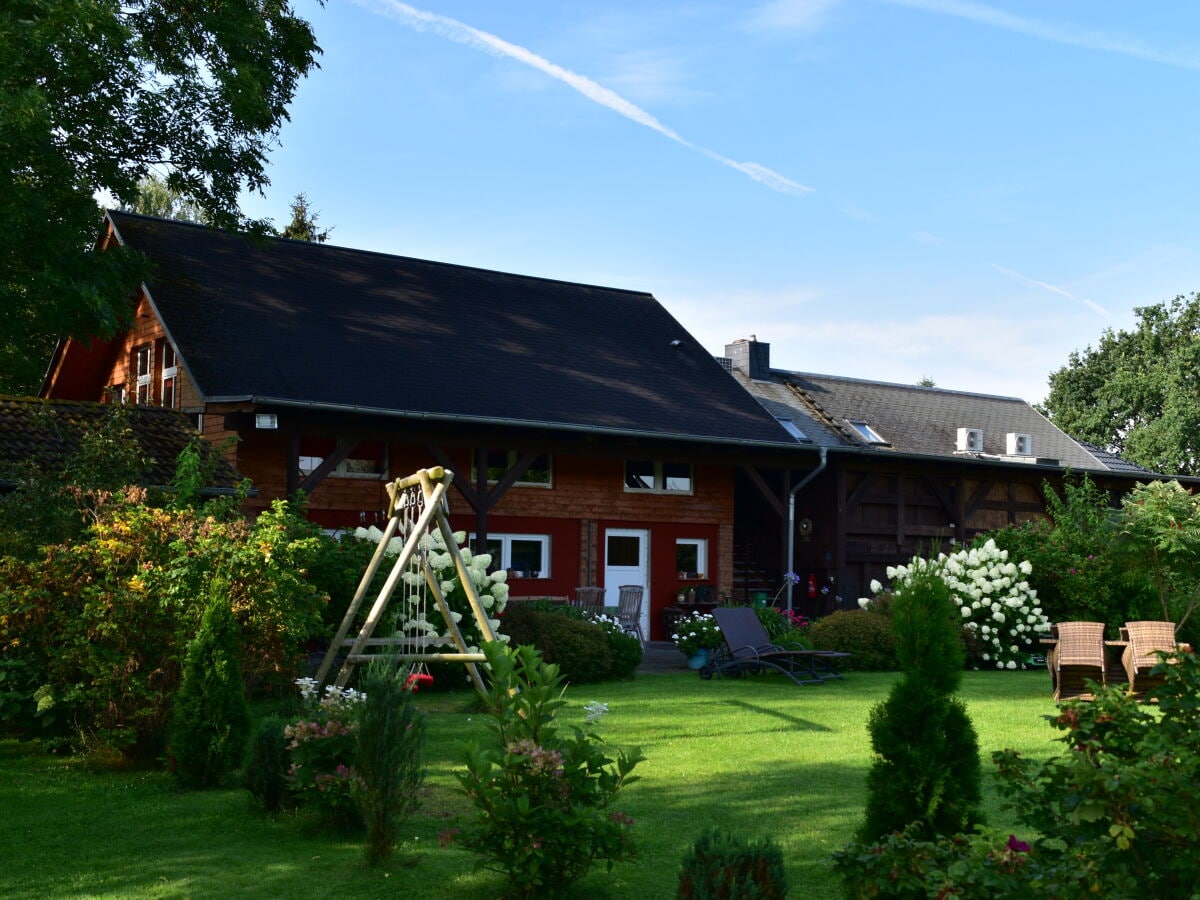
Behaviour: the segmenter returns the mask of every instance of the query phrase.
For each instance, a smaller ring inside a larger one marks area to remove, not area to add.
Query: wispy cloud
[[[1153,48],[1134,38],[1092,30],[1069,24],[1050,23],[1015,15],[988,5],[967,0],[882,0],[887,3],[967,20],[983,25],[1015,32],[1041,40],[1123,55],[1165,65],[1200,71],[1200,56],[1193,54],[1179,54]]]
[[[771,31],[782,29],[797,31],[814,31],[824,25],[828,14],[838,4],[840,0],[770,0],[753,11],[748,24],[754,30]]]
[[[1085,298],[1081,298],[1062,288],[1046,282],[1034,279],[1014,270],[992,264],[992,268],[1010,279],[1032,286],[1040,288],[1086,306],[1105,318],[1111,318],[1111,314],[1105,309],[1093,301]]]
[[[713,160],[740,172],[771,189],[781,193],[797,195],[808,193],[813,190],[755,162],[739,162],[688,141],[648,112],[603,85],[550,61],[528,49],[449,17],[415,8],[398,0],[355,0],[360,6],[420,30],[427,29],[443,37],[532,67],[572,88],[588,99]]]
[[[1200,71],[1200,54],[1165,50],[1150,46],[1136,38],[1087,28],[1068,23],[1054,23],[1017,15],[996,7],[970,0],[876,0],[883,3],[966,20],[985,26],[1009,31],[1044,41],[1122,55],[1164,65]],[[748,24],[759,29],[811,32],[826,24],[836,6],[843,4],[844,0],[768,0],[751,13]]]

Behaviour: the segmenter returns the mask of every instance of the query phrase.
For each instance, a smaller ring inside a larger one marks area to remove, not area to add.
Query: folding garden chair
[[[835,666],[838,659],[850,657],[849,653],[813,650],[790,650],[771,643],[765,629],[752,607],[718,607],[711,613],[721,630],[726,646],[718,651],[700,671],[701,678],[708,679],[715,674],[737,677],[747,672],[771,670],[780,672],[799,685],[820,684],[827,680],[843,678]]]

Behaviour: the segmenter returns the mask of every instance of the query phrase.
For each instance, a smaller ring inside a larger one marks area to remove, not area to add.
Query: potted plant
[[[723,642],[723,637],[719,627],[712,615],[697,612],[677,620],[672,638],[678,648],[688,659],[689,668],[699,669],[707,663],[710,651],[720,646]]]

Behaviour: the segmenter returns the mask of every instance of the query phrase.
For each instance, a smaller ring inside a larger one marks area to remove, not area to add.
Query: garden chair
[[[594,614],[602,614],[605,608],[604,599],[605,591],[603,587],[588,586],[584,587],[577,587],[571,605],[586,612]]]
[[[641,624],[641,616],[644,588],[640,585],[624,585],[619,587],[617,616],[619,624],[624,631],[637,637],[641,646],[645,647],[645,638]]]
[[[1174,623],[1167,621],[1132,621],[1125,624],[1127,643],[1122,652],[1122,661],[1129,684],[1130,693],[1140,694],[1162,682],[1162,675],[1150,675],[1150,671],[1161,661],[1157,651],[1174,652],[1178,649]]]
[[[701,678],[708,679],[715,674],[737,677],[747,672],[772,670],[780,672],[799,685],[820,684],[827,680],[843,678],[835,666],[838,659],[850,657],[849,653],[813,650],[790,650],[771,643],[765,629],[754,610],[749,607],[718,607],[711,613],[721,630],[725,644],[700,671]]]
[[[1053,699],[1057,701],[1072,699],[1094,699],[1094,693],[1089,682],[1103,684],[1106,680],[1106,654],[1104,638],[1104,624],[1099,622],[1063,622],[1056,625],[1057,641],[1046,656],[1046,663],[1052,679]]]

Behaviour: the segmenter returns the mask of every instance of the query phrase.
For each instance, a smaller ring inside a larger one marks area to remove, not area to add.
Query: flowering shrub
[[[359,712],[366,695],[353,689],[327,686],[323,696],[318,697],[315,681],[309,677],[296,680],[305,710],[305,716],[283,729],[292,762],[289,771],[290,788],[302,803],[313,806],[327,822],[344,827],[356,824],[359,820],[354,795],[354,774],[353,765]]]
[[[961,615],[973,666],[977,668],[1022,669],[1027,667],[1027,647],[1042,634],[1048,633],[1051,624],[1038,604],[1036,592],[1026,580],[1033,570],[1029,561],[1010,562],[1008,551],[1000,549],[990,539],[981,546],[961,550],[949,555],[941,554],[935,559],[914,558],[908,566],[887,567],[887,575],[893,584],[889,590],[899,590],[920,572],[934,570],[949,587],[952,600]],[[885,592],[885,587],[874,580],[870,587],[877,595]],[[870,601],[866,597],[858,602],[865,607]]]
[[[421,544],[457,625],[470,652],[478,652],[484,642],[453,562],[440,531],[435,530],[423,537]],[[407,592],[397,614],[396,634],[435,638],[447,642],[451,641],[448,627],[441,621],[433,601],[424,597],[425,585],[423,575],[408,570],[401,577]],[[475,554],[467,547],[461,546],[459,551],[493,632],[500,641],[508,640],[500,631],[499,617],[508,602],[507,571],[502,569],[488,573],[493,558],[488,554]],[[356,538],[379,543],[383,533],[373,526],[355,530]],[[393,537],[386,552],[393,557],[400,554],[404,541]],[[454,539],[460,546],[466,542],[466,532],[454,532]],[[436,621],[429,620],[432,613]]]
[[[453,836],[463,847],[482,856],[480,865],[506,874],[511,897],[559,897],[565,889],[584,876],[595,861],[604,860],[610,865],[634,853],[629,832],[633,821],[627,814],[610,808],[622,787],[633,780],[632,771],[642,758],[640,751],[609,753],[598,736],[575,729],[572,737],[559,736],[554,714],[564,705],[562,680],[557,666],[545,663],[534,648],[524,645],[511,649],[495,641],[483,646],[493,678],[486,699],[493,737],[486,746],[471,742],[463,750],[467,770],[456,777],[480,813],[476,823]]]
[[[722,633],[714,618],[709,614],[697,612],[677,620],[672,638],[679,650],[687,656],[693,656],[702,649],[715,649],[723,643]]]

